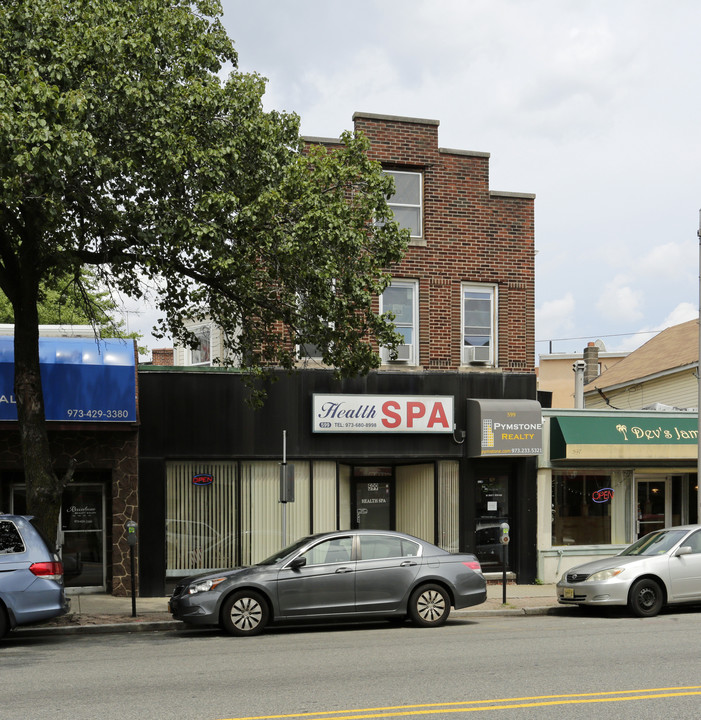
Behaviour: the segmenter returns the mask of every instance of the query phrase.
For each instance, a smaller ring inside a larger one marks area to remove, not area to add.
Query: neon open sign
[[[200,474],[192,476],[192,485],[202,486],[211,485],[213,482],[213,476],[210,474]]]
[[[614,494],[614,490],[611,488],[603,488],[598,490],[597,490],[592,493],[592,500],[597,503],[604,503],[609,501],[613,498]]]

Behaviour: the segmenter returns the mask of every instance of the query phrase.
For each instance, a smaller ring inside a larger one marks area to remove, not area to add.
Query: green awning
[[[698,444],[698,421],[696,416],[684,417],[628,417],[617,415],[610,418],[598,416],[592,417],[579,417],[570,416],[552,417],[550,425],[550,460],[688,460],[697,458]]]

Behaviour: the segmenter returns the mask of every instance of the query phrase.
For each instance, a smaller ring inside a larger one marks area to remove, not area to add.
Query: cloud
[[[691,303],[681,303],[673,309],[673,310],[665,319],[659,330],[686,322],[690,320],[699,318],[699,311],[698,307]]]
[[[676,283],[680,283],[680,277],[684,277],[688,281],[698,277],[698,246],[692,242],[668,242],[655,246],[634,263],[634,270],[646,279],[659,280],[671,280]]]
[[[643,293],[635,290],[631,287],[629,278],[623,275],[618,275],[603,287],[595,306],[602,316],[610,321],[627,323],[640,320],[643,316],[642,307],[644,300]]]
[[[678,305],[666,316],[662,322],[654,326],[641,327],[634,333],[622,338],[613,346],[609,348],[610,350],[626,352],[631,352],[635,350],[658,333],[667,328],[695,319],[699,318],[699,310],[697,306],[691,303],[684,302]]]
[[[570,293],[568,293],[560,298],[544,302],[537,311],[536,316],[537,340],[542,341],[554,339],[571,331],[574,325],[573,320],[575,305],[574,296]]]

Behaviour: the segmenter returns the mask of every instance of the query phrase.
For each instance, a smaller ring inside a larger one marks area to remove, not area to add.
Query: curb
[[[180,620],[153,621],[121,623],[106,623],[90,625],[36,626],[19,627],[12,631],[12,636],[39,637],[49,635],[70,635],[83,634],[87,635],[104,634],[167,631],[190,628]],[[566,614],[572,609],[570,607],[544,606],[542,607],[483,609],[479,610],[453,610],[449,618],[492,617],[536,616]]]
[[[550,605],[539,607],[507,608],[501,608],[489,610],[485,609],[467,610],[458,610],[451,613],[450,617],[481,617],[504,616],[526,616],[555,615],[568,612],[570,606],[564,607]]]
[[[127,623],[106,623],[91,625],[69,625],[50,627],[32,626],[15,628],[11,635],[29,637],[39,637],[47,635],[103,634],[116,633],[145,632],[175,630],[183,627],[184,623],[174,620],[172,621],[154,621]]]

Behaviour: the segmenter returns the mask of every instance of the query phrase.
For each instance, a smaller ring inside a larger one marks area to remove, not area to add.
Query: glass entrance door
[[[671,491],[669,478],[650,478],[648,479],[638,479],[636,484],[637,494],[637,538],[641,537],[647,533],[667,527],[671,525]]]
[[[392,468],[355,467],[354,471],[353,486],[353,508],[352,512],[354,529],[367,529],[390,530],[394,529],[394,520]]]
[[[478,475],[477,480],[475,518],[475,552],[484,571],[494,571],[503,568],[503,552],[506,552],[506,565],[509,566],[509,546],[504,547],[500,541],[502,532],[500,526],[504,522],[509,523],[509,474]]]
[[[60,530],[62,537],[62,555],[66,587],[105,587],[104,485],[76,484],[64,488],[61,513]]]

